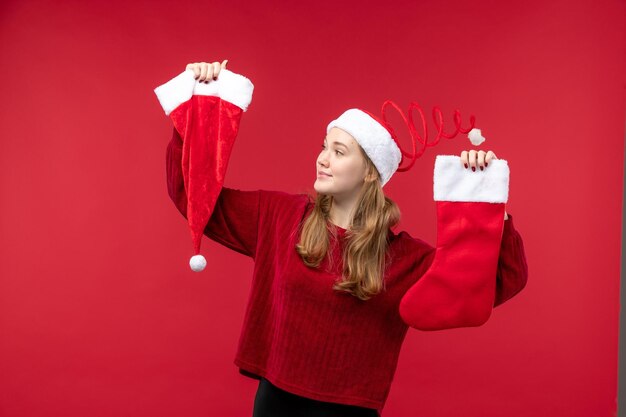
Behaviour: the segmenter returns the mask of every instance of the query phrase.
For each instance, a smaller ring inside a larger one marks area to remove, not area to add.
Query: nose
[[[326,156],[325,152],[322,152],[319,156],[317,161],[319,165],[323,166],[327,166],[328,165]]]

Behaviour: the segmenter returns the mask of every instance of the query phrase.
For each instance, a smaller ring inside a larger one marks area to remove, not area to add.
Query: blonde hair
[[[384,278],[385,269],[388,264],[387,251],[389,229],[400,221],[400,210],[394,201],[384,195],[378,170],[360,146],[358,146],[365,160],[368,174],[359,194],[351,224],[345,235],[345,245],[342,255],[343,262],[342,279],[333,285],[333,290],[344,291],[362,300],[367,300],[385,289]],[[314,207],[310,214],[300,225],[300,239],[295,248],[305,264],[310,267],[318,267],[325,256],[329,256],[329,262],[332,266],[332,252],[329,248],[330,244],[329,233],[336,237],[336,229],[328,222],[333,199],[331,195],[317,194],[315,198],[309,194],[310,202],[314,202]]]

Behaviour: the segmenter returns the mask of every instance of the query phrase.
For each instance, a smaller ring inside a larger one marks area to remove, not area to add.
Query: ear
[[[372,182],[376,180],[376,178],[375,174],[371,173],[369,174],[367,174],[364,179],[365,182]]]

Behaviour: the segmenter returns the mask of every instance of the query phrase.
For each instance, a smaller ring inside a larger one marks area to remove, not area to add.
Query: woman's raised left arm
[[[495,294],[494,307],[498,306],[511,298],[521,291],[525,286],[527,282],[528,270],[523,242],[521,235],[515,228],[513,222],[513,217],[508,213],[505,217],[503,233],[500,252],[498,262],[496,278],[496,290]]]

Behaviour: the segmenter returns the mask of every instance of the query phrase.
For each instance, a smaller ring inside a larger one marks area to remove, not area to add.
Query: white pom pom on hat
[[[468,137],[470,141],[473,145],[478,146],[483,143],[486,139],[481,135],[481,130],[479,129],[474,128],[469,132]]]
[[[459,133],[469,133],[468,137],[473,145],[478,145],[486,139],[480,135],[480,129],[474,129],[475,117],[470,115],[470,128],[466,129],[461,128],[460,112],[455,109],[454,120],[457,129],[451,134],[443,133],[443,120],[442,113],[438,106],[433,106],[433,117],[438,129],[437,136],[433,142],[428,143],[428,130],[422,109],[417,103],[411,102],[406,115],[392,100],[386,100],[381,107],[381,119],[364,110],[353,108],[346,110],[337,118],[329,123],[326,129],[327,134],[333,127],[340,128],[350,134],[360,145],[379,171],[382,188],[388,182],[396,171],[402,172],[411,169],[416,159],[422,155],[427,147],[435,146],[441,137],[452,138]],[[406,152],[400,146],[396,135],[386,118],[385,110],[387,105],[392,105],[402,117],[410,132],[412,143],[412,153]],[[413,108],[420,112],[424,133],[424,140],[417,132],[412,117]],[[405,156],[413,159],[408,166],[399,168]],[[417,142],[422,143],[422,148],[416,153]]]
[[[206,260],[204,256],[200,254],[191,257],[189,262],[191,267],[192,271],[196,272],[200,272],[205,269],[205,268],[207,264]]]

